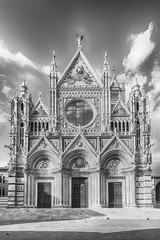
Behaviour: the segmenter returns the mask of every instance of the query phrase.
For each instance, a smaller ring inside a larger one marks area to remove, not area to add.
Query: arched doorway
[[[95,206],[99,204],[99,173],[97,173],[96,168],[96,160],[94,155],[90,152],[85,149],[76,149],[67,153],[63,161],[63,180],[64,178],[63,187],[63,203],[69,204],[71,208],[87,208],[91,206],[96,205]]]
[[[59,185],[60,174],[56,173],[60,171],[58,164],[58,157],[53,153],[49,151],[45,150],[41,150],[36,152],[31,155],[28,161],[28,170],[25,176],[25,202],[24,200],[25,205],[30,206],[34,206],[38,208],[50,208],[60,204],[61,198],[61,189],[59,189]]]
[[[85,171],[87,171],[89,168],[90,167],[88,162],[86,161],[84,157],[75,157],[71,162],[69,165],[69,168],[72,169],[73,174],[72,175],[72,208],[87,208],[88,206],[88,176],[83,176],[83,173],[80,172]],[[74,176],[77,175],[76,177]],[[77,174],[78,173],[80,174]]]
[[[120,177],[122,174],[122,165],[120,161],[115,157],[115,159],[110,161],[107,165],[106,167],[109,179],[108,182],[108,204],[109,208],[121,208],[122,206],[122,180]]]
[[[121,208],[125,206],[128,206],[132,204],[132,192],[135,192],[134,179],[134,175],[132,172],[130,157],[130,156],[126,154],[123,150],[117,149],[111,149],[104,154],[101,159],[101,204],[103,207],[116,208]],[[130,190],[133,189],[133,191]]]
[[[160,181],[156,186],[156,207],[159,208],[160,208]]]

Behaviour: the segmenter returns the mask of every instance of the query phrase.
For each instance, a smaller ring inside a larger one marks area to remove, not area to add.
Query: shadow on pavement
[[[137,230],[108,233],[92,232],[78,232],[54,231],[55,232],[49,231],[42,232],[40,231],[34,231],[30,232],[26,231],[21,231],[17,232],[17,231],[4,232],[0,232],[0,239],[6,240],[10,240],[14,239],[19,240],[23,239],[24,240],[34,239],[41,240],[54,240],[54,239],[58,240],[62,239],[69,240],[98,240],[141,240],[159,240],[160,238],[160,229],[148,229],[146,230]]]

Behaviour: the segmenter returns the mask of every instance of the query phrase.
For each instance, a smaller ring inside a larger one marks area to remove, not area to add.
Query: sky
[[[151,142],[156,144],[152,147],[153,157],[153,175],[160,175],[160,16],[159,12],[160,6],[160,1],[156,0],[136,0],[132,1],[128,0],[80,0],[0,0],[0,166],[6,166],[9,158],[8,151],[4,146],[9,144],[9,126],[10,102],[16,90],[23,81],[25,79],[33,98],[35,104],[41,91],[42,99],[47,106],[49,102],[49,90],[48,77],[50,66],[52,59],[52,52],[56,51],[56,59],[58,67],[58,72],[62,74],[72,57],[75,53],[77,48],[76,34],[84,35],[84,39],[82,44],[84,53],[99,76],[101,76],[103,71],[104,54],[106,50],[111,69],[114,67],[118,81],[126,81],[126,95],[128,96],[130,89],[137,80],[150,99],[150,104],[152,124],[152,133]]]

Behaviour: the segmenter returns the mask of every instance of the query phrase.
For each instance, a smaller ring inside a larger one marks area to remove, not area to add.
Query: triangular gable
[[[130,155],[132,155],[132,152],[131,151],[124,143],[116,134],[112,139],[109,140],[103,148],[101,152],[101,156],[107,151],[114,149],[118,149],[123,150],[129,154]]]
[[[68,145],[64,151],[63,155],[64,155],[69,151],[73,149],[81,148],[84,149],[89,149],[96,157],[97,155],[97,154],[94,148],[93,147],[84,136],[80,133],[68,144]]]
[[[43,103],[41,99],[38,99],[38,100],[35,106],[32,110],[31,115],[42,116],[48,116],[49,114],[48,115],[48,110]]]
[[[112,88],[116,88],[121,89],[121,88],[117,81],[115,77],[114,76],[110,86]]]
[[[68,87],[77,87],[79,86],[84,87],[88,85],[91,86],[100,87],[98,86],[103,87],[102,84],[101,80],[94,70],[84,54],[82,50],[83,49],[78,49],[76,53],[73,57],[69,64],[65,70],[57,86]]]
[[[129,116],[130,114],[129,110],[127,108],[121,99],[119,99],[115,105],[113,109],[111,114],[115,116]]]
[[[30,155],[34,152],[40,150],[46,150],[53,151],[58,157],[59,155],[59,154],[56,148],[48,141],[46,137],[43,136],[33,145],[28,154],[28,156]]]

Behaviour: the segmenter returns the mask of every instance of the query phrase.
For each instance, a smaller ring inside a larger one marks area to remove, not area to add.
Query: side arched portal
[[[61,190],[60,181],[61,177],[59,160],[58,156],[54,153],[46,150],[35,151],[32,155],[30,155],[28,159],[28,163],[24,172],[25,186],[24,200],[24,204],[25,206],[29,206],[41,208],[48,208],[61,205],[62,201],[61,196]]]
[[[135,206],[136,193],[135,178],[135,173],[131,163],[133,161],[132,160],[131,156],[122,150],[117,149],[113,149],[111,150],[106,152],[102,157],[100,162],[101,172],[101,205],[104,207],[119,208],[127,206]]]

